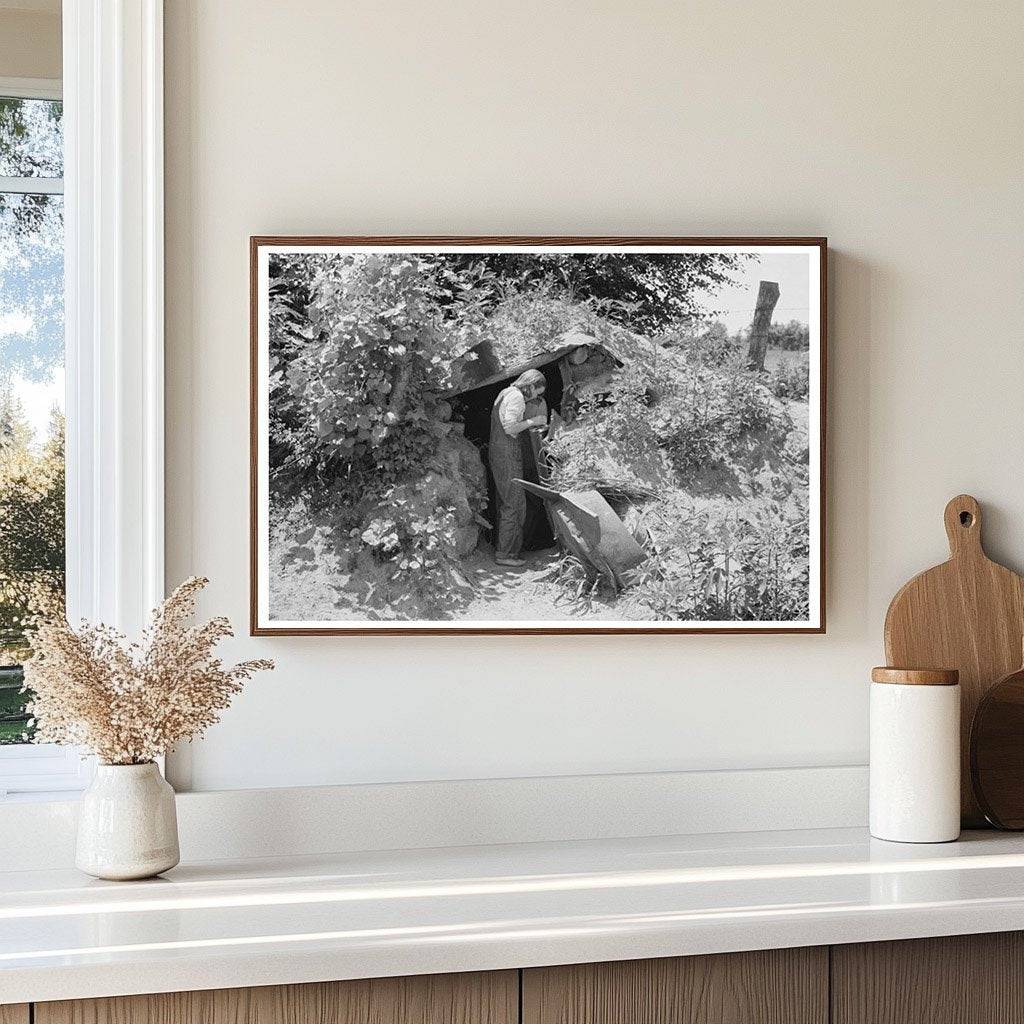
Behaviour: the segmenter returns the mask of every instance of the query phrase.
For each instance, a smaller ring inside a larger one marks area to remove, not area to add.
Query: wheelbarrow
[[[616,587],[628,582],[629,573],[648,558],[648,554],[632,535],[620,518],[597,490],[591,489],[560,492],[545,486],[520,479],[513,481],[543,500],[549,513],[554,531],[559,541],[582,561],[592,566]]]

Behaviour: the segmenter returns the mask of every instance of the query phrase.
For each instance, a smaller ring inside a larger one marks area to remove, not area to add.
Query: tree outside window
[[[31,740],[31,722],[25,711],[20,664],[30,654],[25,627],[39,613],[64,610],[65,558],[63,275],[63,155],[62,104],[55,100],[0,96],[0,744],[22,743]]]

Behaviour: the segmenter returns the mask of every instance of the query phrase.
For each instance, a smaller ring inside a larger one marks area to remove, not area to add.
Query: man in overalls
[[[531,369],[526,371],[509,386],[499,393],[492,407],[488,455],[497,497],[497,538],[495,548],[495,563],[504,566],[522,566],[526,562],[519,557],[523,542],[523,529],[526,513],[526,496],[523,488],[512,481],[523,477],[523,461],[520,433],[533,427],[546,426],[546,416],[542,414],[526,418],[526,402],[539,398],[545,391],[545,378],[539,370]]]

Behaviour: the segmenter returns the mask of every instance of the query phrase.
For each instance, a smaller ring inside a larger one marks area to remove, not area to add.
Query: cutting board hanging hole
[[[971,495],[958,495],[947,504],[944,515],[945,525],[950,547],[950,552],[953,557],[966,553],[982,555],[981,534],[981,513],[979,503]]]

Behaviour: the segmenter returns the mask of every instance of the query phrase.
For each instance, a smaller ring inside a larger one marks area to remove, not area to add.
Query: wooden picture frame
[[[827,345],[827,239],[823,237],[776,237],[464,236],[266,236],[250,237],[250,630],[252,636],[434,635],[661,634],[824,634],[826,629],[826,503]],[[794,253],[808,256],[808,372],[809,376],[807,444],[808,480],[808,594],[806,619],[795,621],[658,621],[557,620],[519,622],[515,620],[490,621],[373,619],[340,621],[275,619],[269,612],[269,491],[267,462],[269,395],[267,354],[269,325],[267,265],[272,254],[304,254],[310,251],[338,250],[342,254],[375,252],[389,256],[412,250],[428,254],[519,252],[582,254],[591,251],[665,255],[674,252],[718,252],[743,255]]]

